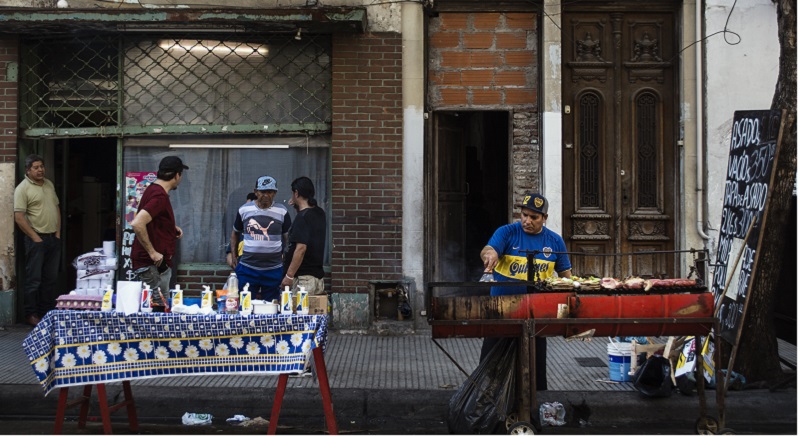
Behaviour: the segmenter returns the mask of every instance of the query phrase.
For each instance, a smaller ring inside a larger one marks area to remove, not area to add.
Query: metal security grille
[[[76,36],[68,38],[32,38],[22,41],[21,122],[27,137],[48,135],[71,136],[154,134],[163,133],[263,133],[286,132],[304,133],[330,131],[331,97],[330,38],[323,35],[304,35],[300,41],[290,35],[257,34],[244,37],[240,34],[174,35],[167,36],[114,34],[102,36]]]

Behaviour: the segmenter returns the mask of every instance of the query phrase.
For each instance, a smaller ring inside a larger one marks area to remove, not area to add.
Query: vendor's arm
[[[572,277],[571,269],[570,269],[558,273],[559,277],[563,277],[570,278]]]
[[[492,271],[498,263],[499,262],[499,258],[498,254],[492,246],[486,245],[482,250],[480,254],[484,264],[485,270],[483,271],[488,272]]]
[[[302,263],[305,253],[307,249],[307,244],[297,243],[295,249],[292,259],[292,261],[288,267],[285,276],[284,276],[280,285],[282,287],[289,286],[293,286],[293,281],[297,276],[296,274],[299,268]]]
[[[233,249],[233,247],[238,247],[239,234],[236,230],[232,230],[230,238],[230,246],[231,248],[229,254],[228,252],[229,258],[228,256],[229,262],[229,266],[234,269],[236,268],[238,261],[238,250]]]
[[[160,253],[155,250],[149,238],[146,226],[152,221],[152,217],[146,209],[141,209],[135,216],[131,224],[135,234],[140,243],[156,266],[160,265],[164,258],[163,254]]]

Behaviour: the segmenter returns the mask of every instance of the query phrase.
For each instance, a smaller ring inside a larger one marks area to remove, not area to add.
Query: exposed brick
[[[459,46],[460,38],[460,32],[437,32],[432,35],[429,39],[430,47],[435,49],[452,48],[456,48]]]
[[[467,91],[463,88],[442,88],[440,92],[441,96],[442,104],[447,105],[463,105],[467,104]]]
[[[522,49],[527,48],[527,34],[524,32],[515,32],[513,33],[498,33],[495,38],[496,38],[496,43],[495,47],[498,49]]]
[[[463,13],[441,13],[439,17],[441,30],[466,30],[467,26],[468,18],[469,14]]]
[[[527,50],[522,50],[518,51],[506,51],[503,55],[505,61],[505,65],[511,67],[527,67],[531,68],[535,66],[536,61],[534,52]]]
[[[443,52],[441,55],[441,61],[440,66],[444,68],[461,68],[469,64],[470,58],[470,54],[463,52]]]
[[[525,71],[500,71],[494,74],[494,84],[499,87],[506,86],[525,86],[526,82]]]
[[[463,49],[487,49],[492,47],[494,43],[494,34],[486,32],[479,32],[481,33],[463,34]]]
[[[536,30],[537,16],[535,13],[505,13],[506,28],[512,30],[527,30],[531,31]]]
[[[496,29],[499,25],[501,13],[474,13],[473,16],[473,25],[476,30],[489,30]]]
[[[505,98],[505,103],[511,105],[534,104],[536,103],[536,90],[528,88],[524,88],[522,89],[507,90]]]
[[[486,69],[484,70],[466,70],[462,71],[461,76],[461,83],[465,86],[491,86],[494,75],[494,71]]]
[[[476,105],[496,105],[502,103],[502,92],[497,90],[473,90],[471,102]]]
[[[469,67],[478,68],[491,68],[503,65],[502,57],[497,51],[482,51],[470,53]]]

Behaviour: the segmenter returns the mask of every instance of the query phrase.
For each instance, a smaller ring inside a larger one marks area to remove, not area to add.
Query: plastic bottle
[[[152,290],[148,284],[144,284],[144,287],[141,294],[140,311],[144,313],[152,313]]]
[[[281,295],[281,301],[280,312],[283,314],[293,314],[293,302],[292,293],[289,286],[286,286],[284,290]]]
[[[295,310],[297,314],[307,315],[309,311],[309,306],[308,293],[305,288],[301,286],[298,291],[296,295],[296,306]]]
[[[175,288],[170,292],[171,296],[171,307],[173,308],[178,305],[183,305],[183,290],[181,289],[179,284],[176,284]]]
[[[251,294],[249,290],[249,283],[245,283],[243,290],[240,294],[241,305],[241,309],[240,314],[244,316],[248,316],[252,314]]]
[[[201,293],[201,309],[210,308],[212,307],[213,294],[208,285],[203,285],[203,290]]]
[[[110,284],[109,286],[108,284],[103,296],[101,306],[101,311],[108,312],[112,310],[113,306],[112,301],[113,303],[113,297],[114,291]]]
[[[238,279],[235,273],[231,273],[226,283],[227,294],[225,302],[226,312],[228,314],[239,314],[239,300]]]

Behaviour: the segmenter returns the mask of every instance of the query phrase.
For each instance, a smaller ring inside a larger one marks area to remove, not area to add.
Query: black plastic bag
[[[662,356],[654,355],[647,359],[644,365],[640,366],[633,377],[634,387],[642,394],[648,397],[667,397],[671,395],[674,386],[671,377],[671,369],[669,360]]]
[[[447,424],[451,434],[490,434],[495,432],[499,424],[505,425],[505,420],[514,405],[516,393],[516,370],[518,343],[517,338],[504,338],[499,341],[462,385],[450,400]]]

